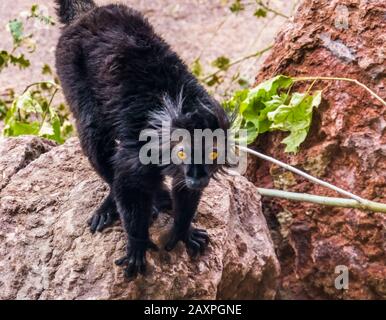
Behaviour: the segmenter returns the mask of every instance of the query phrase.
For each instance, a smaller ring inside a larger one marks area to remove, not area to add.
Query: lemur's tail
[[[58,4],[57,11],[57,15],[59,16],[60,22],[67,25],[78,18],[79,16],[96,7],[96,5],[93,0],[54,0]]]

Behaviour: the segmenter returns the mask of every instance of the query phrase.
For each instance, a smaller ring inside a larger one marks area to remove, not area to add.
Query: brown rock
[[[266,213],[277,245],[282,268],[282,298],[305,298],[386,299],[385,215],[348,209],[328,208],[315,205],[302,204],[279,200],[265,200]],[[385,100],[386,48],[386,2],[382,0],[367,1],[351,0],[312,0],[304,1],[295,17],[279,34],[271,54],[257,78],[258,82],[280,73],[294,76],[328,76],[353,78],[365,84]],[[296,156],[285,154],[280,141],[285,137],[286,133],[269,133],[255,146],[261,151],[305,170],[334,184],[368,199],[386,203],[386,108],[362,88],[352,83],[331,81],[333,82],[318,82],[314,88],[323,89],[324,102],[316,112],[311,130],[307,139]],[[284,175],[271,175],[279,170],[267,163],[251,160],[247,176],[260,187],[274,187]],[[295,183],[291,174],[289,190],[331,196],[339,196],[333,192],[297,177]],[[349,290],[337,290],[334,285],[335,269],[339,265],[346,265],[350,270]],[[295,88],[301,90],[306,89],[310,83]]]
[[[11,176],[7,185],[0,193],[0,299],[217,299],[239,298],[244,299],[274,299],[278,283],[279,267],[267,226],[261,210],[260,198],[254,186],[243,177],[229,177],[210,184],[201,203],[196,224],[207,229],[211,237],[211,243],[207,253],[194,261],[189,258],[182,243],[171,254],[162,250],[157,253],[148,253],[149,274],[130,283],[124,279],[122,270],[114,265],[114,261],[123,255],[126,242],[124,233],[119,223],[102,234],[93,235],[89,232],[86,221],[106,194],[107,188],[89,166],[87,160],[83,157],[77,139],[72,139],[64,145],[54,148]],[[162,214],[151,230],[152,239],[161,246],[171,222],[170,215]],[[20,150],[26,150],[21,146],[26,141],[21,138],[18,142]],[[9,156],[2,154],[2,164]],[[6,139],[2,144],[10,143]]]
[[[0,138],[0,190],[6,186],[12,176],[31,162],[36,159],[42,154],[48,151],[57,144],[51,141],[30,136],[13,139],[8,139]]]

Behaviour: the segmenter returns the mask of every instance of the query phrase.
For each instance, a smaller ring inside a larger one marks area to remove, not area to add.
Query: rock
[[[358,210],[331,208],[308,204],[266,199],[263,205],[275,240],[282,268],[281,298],[305,298],[386,299],[385,215]],[[294,76],[328,76],[353,78],[363,83],[385,99],[386,44],[386,2],[382,0],[367,1],[363,0],[312,0],[304,1],[294,19],[287,24],[277,37],[275,45],[257,78],[258,83],[279,73]],[[325,180],[370,200],[386,203],[386,108],[366,91],[353,83],[329,81],[316,83],[314,89],[323,89],[324,102],[316,112],[311,130],[298,155],[285,155],[283,145],[279,142],[287,135],[284,133],[268,133],[255,145],[260,151],[301,168]],[[260,187],[280,186],[296,192],[304,192],[321,195],[339,196],[333,192],[287,173],[270,164],[252,159],[248,171],[248,177]],[[337,274],[334,269],[340,265],[346,266],[349,271],[349,290],[337,290],[334,285]],[[295,88],[305,91],[310,82]]]
[[[13,139],[0,138],[0,190],[6,186],[12,176],[31,162],[36,159],[42,154],[48,151],[55,146],[55,143],[51,141],[30,136]]]
[[[211,243],[206,254],[193,260],[189,258],[183,245],[179,244],[173,252],[160,251],[148,253],[148,277],[140,277],[133,282],[128,282],[124,279],[122,269],[114,265],[114,261],[124,255],[126,240],[120,222],[103,233],[94,235],[90,233],[86,222],[106,194],[107,188],[93,171],[83,156],[77,139],[71,139],[66,144],[53,148],[10,176],[8,183],[0,193],[0,299],[232,299],[271,299],[275,297],[280,269],[261,207],[260,198],[254,186],[242,177],[226,177],[219,182],[212,182],[201,202],[196,224],[207,229],[211,237]],[[171,224],[171,216],[162,213],[151,229],[152,238],[160,247],[165,241],[165,236]],[[22,137],[11,141],[3,140],[0,147],[17,144],[22,154],[31,141]],[[7,154],[2,154],[1,163],[11,162]],[[9,157],[17,157],[14,152]]]

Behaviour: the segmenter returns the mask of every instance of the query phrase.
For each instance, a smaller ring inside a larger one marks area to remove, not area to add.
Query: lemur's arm
[[[205,230],[197,229],[192,227],[191,224],[197,209],[202,193],[201,191],[196,191],[188,189],[178,178],[173,180],[172,192],[173,206],[175,216],[174,217],[174,222],[170,238],[165,248],[168,251],[172,250],[180,240],[185,243],[189,253],[195,257],[199,252],[203,253],[209,242],[209,236]]]

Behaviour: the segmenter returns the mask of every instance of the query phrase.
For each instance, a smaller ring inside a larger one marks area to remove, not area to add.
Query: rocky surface
[[[264,205],[276,243],[283,274],[281,298],[303,298],[386,299],[386,292],[385,215],[348,209],[327,208],[278,200],[272,201],[265,200]],[[386,2],[382,0],[365,1],[353,0],[310,0],[303,3],[293,21],[287,24],[279,34],[274,47],[257,78],[258,82],[277,74],[286,74],[294,76],[328,76],[353,78],[365,84],[386,100],[385,76],[386,72]],[[386,203],[386,107],[372,97],[362,88],[352,83],[331,81],[317,83],[315,87],[323,89],[324,101],[315,115],[311,131],[297,156],[289,156],[283,152],[284,148],[279,142],[285,137],[284,133],[267,134],[256,147],[261,151],[292,164],[345,189],[372,200]],[[333,196],[338,195],[261,161],[250,161],[248,177],[259,186],[266,187],[276,186],[294,191]],[[349,268],[349,290],[337,290],[334,285],[335,269],[339,264]],[[310,83],[297,89],[305,89]]]
[[[2,171],[7,162],[11,168],[6,184],[0,193],[0,299],[231,299],[274,299],[278,285],[279,267],[265,219],[262,213],[260,199],[254,186],[243,177],[227,177],[218,182],[213,182],[207,190],[200,206],[196,224],[207,229],[211,237],[211,243],[206,255],[191,261],[181,243],[171,254],[163,250],[157,253],[148,253],[149,274],[130,283],[124,279],[122,270],[114,265],[114,261],[123,255],[126,241],[123,231],[119,223],[101,234],[93,235],[89,232],[86,221],[106,194],[107,188],[89,166],[87,160],[83,157],[77,139],[71,139],[66,144],[54,148],[45,141],[34,138],[2,139],[0,143]],[[161,247],[171,223],[171,217],[167,214],[162,214],[151,229],[152,239]],[[27,163],[25,153],[33,146],[41,146],[29,159],[34,161]],[[19,163],[18,170],[12,168],[14,162]]]
[[[8,139],[0,138],[0,190],[5,187],[13,175],[25,167],[31,162],[36,159],[42,154],[50,150],[56,144],[51,141],[33,137],[24,137],[17,139]]]

